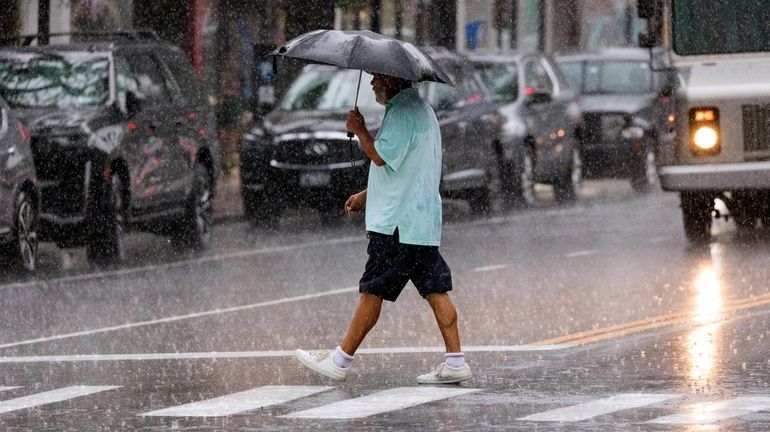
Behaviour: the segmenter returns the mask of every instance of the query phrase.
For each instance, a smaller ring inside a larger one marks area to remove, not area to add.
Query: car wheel
[[[575,147],[571,150],[570,167],[568,174],[556,179],[553,185],[554,195],[557,202],[562,203],[570,203],[575,202],[578,198],[582,184],[583,174],[583,164],[581,155],[579,149]]]
[[[521,148],[519,156],[514,166],[510,182],[511,193],[510,198],[514,205],[522,207],[528,207],[533,205],[536,199],[534,187],[535,185],[535,164],[533,150],[527,146]]]
[[[648,146],[641,158],[637,161],[631,174],[631,185],[634,191],[641,193],[647,192],[653,189],[658,183],[658,177],[654,150]]]
[[[242,195],[245,215],[249,223],[255,226],[259,226],[269,228],[273,227],[277,224],[282,212],[281,208],[273,202],[268,195],[263,192],[258,192],[243,190]]]
[[[213,224],[213,214],[212,201],[213,195],[211,179],[205,167],[199,164],[195,166],[192,192],[187,201],[184,215],[178,228],[172,238],[178,245],[198,250],[203,250],[207,248],[210,242],[211,232]]]
[[[22,191],[17,198],[14,210],[14,229],[13,242],[1,251],[6,259],[10,262],[12,268],[21,270],[28,273],[33,273],[36,269],[37,262],[38,240],[37,235],[38,213],[34,202],[31,196],[27,193]]]
[[[117,173],[113,173],[106,185],[107,189],[105,196],[105,201],[101,209],[101,213],[96,218],[95,228],[91,234],[86,248],[88,259],[93,263],[99,265],[107,265],[122,262],[125,258],[126,211],[125,192],[122,180]]]
[[[499,163],[495,162],[487,169],[486,184],[481,188],[472,191],[468,201],[472,212],[475,214],[486,214],[494,211],[498,209],[502,203],[502,184],[500,174],[500,167]]]
[[[707,243],[711,237],[712,214],[713,204],[713,197],[707,194],[695,192],[682,192],[680,196],[683,221],[685,234],[688,240],[694,244],[700,244]]]

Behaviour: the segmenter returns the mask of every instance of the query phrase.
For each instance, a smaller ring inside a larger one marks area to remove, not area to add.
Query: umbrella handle
[[[363,70],[359,71],[359,76],[356,94],[355,100],[354,107],[357,108],[357,102],[359,95],[360,88],[362,76],[362,71]],[[354,134],[353,133],[348,131],[347,134],[350,142],[354,136]],[[351,160],[353,156],[352,153],[352,146],[351,148]]]

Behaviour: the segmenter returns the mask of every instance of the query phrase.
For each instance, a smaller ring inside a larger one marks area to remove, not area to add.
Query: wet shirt
[[[382,166],[370,165],[366,204],[366,230],[391,235],[398,228],[401,243],[417,245],[436,246],[440,244],[442,221],[442,209],[439,191],[442,162],[440,128],[433,109],[420,96],[416,88],[408,88],[395,95],[387,104],[382,124],[375,138],[374,148],[386,164]]]

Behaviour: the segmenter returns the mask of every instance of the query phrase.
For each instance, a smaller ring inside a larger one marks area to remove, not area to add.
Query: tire
[[[12,269],[21,271],[30,274],[35,272],[37,265],[38,239],[37,235],[38,213],[35,203],[31,195],[23,191],[18,196],[14,208],[14,213],[13,242],[2,249],[3,258],[9,262]]]
[[[691,244],[703,244],[709,242],[711,238],[711,234],[713,201],[713,197],[709,194],[696,192],[682,192],[680,195],[683,223],[686,237]]]
[[[483,215],[498,210],[502,203],[502,192],[500,172],[500,166],[499,162],[495,162],[487,169],[485,186],[471,192],[468,201],[472,213],[479,215]]]
[[[524,145],[521,149],[517,158],[510,171],[509,178],[504,178],[504,183],[510,192],[507,197],[510,203],[518,207],[523,208],[533,206],[536,200],[534,187],[535,183],[535,166],[534,153],[530,147]]]
[[[212,183],[208,172],[204,166],[197,164],[194,169],[193,189],[186,202],[184,215],[181,219],[176,232],[172,235],[172,239],[177,245],[195,250],[204,250],[209,246],[213,221],[213,213],[212,200],[213,196]]]
[[[113,173],[107,183],[100,215],[96,216],[95,228],[91,233],[86,248],[87,255],[90,262],[97,265],[109,265],[119,263],[125,260],[125,242],[127,206],[125,190],[122,179],[117,173]]]
[[[242,195],[245,215],[249,223],[255,226],[271,228],[278,224],[278,221],[282,212],[278,205],[274,204],[264,192],[258,192],[243,190]]]
[[[571,153],[569,173],[557,179],[553,184],[554,197],[557,202],[562,204],[573,203],[578,199],[583,177],[583,164],[579,149],[576,146]]]
[[[632,187],[635,192],[642,193],[648,192],[656,187],[658,183],[658,177],[654,150],[648,146],[641,158],[638,159],[634,165],[630,181]]]

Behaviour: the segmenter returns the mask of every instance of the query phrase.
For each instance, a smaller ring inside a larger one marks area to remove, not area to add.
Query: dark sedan
[[[523,206],[531,205],[535,202],[534,186],[535,182],[552,184],[555,198],[558,202],[570,202],[577,199],[582,182],[582,152],[574,134],[580,120],[574,94],[565,78],[551,58],[538,53],[488,53],[472,55],[473,65],[490,91],[492,100],[497,104],[501,120],[498,146],[501,159],[501,176],[504,193],[516,204]]]
[[[37,233],[38,216],[40,202],[32,151],[30,145],[30,135],[26,127],[16,116],[4,100],[0,99],[0,269],[10,267],[33,273],[36,267],[38,242]]]
[[[647,50],[631,48],[618,48],[592,53],[585,53],[561,56],[557,60],[574,88],[580,91],[580,106],[584,124],[579,135],[584,152],[586,167],[593,175],[628,176],[634,189],[641,192],[656,186],[657,178],[655,157],[658,139],[665,125],[670,99],[666,97],[659,97],[659,90],[663,78],[649,69],[649,54]]]
[[[286,207],[308,207],[318,209],[324,222],[334,221],[341,216],[342,205],[348,196],[366,187],[369,161],[360,149],[356,137],[350,142],[346,135],[345,122],[348,112],[354,105],[359,72],[320,65],[307,65],[293,82],[279,105],[245,135],[241,143],[242,195],[247,216],[254,222],[272,224]],[[499,195],[499,182],[495,180],[497,173],[495,107],[489,103],[483,85],[477,81],[461,57],[446,51],[430,51],[432,55],[450,75],[456,87],[435,83],[421,83],[416,85],[424,98],[432,104],[440,123],[443,147],[443,161],[442,194],[447,197],[467,199],[473,211],[482,212],[490,209]],[[359,94],[358,105],[373,135],[378,130],[385,108],[376,103],[370,84],[371,76],[364,73]]]

